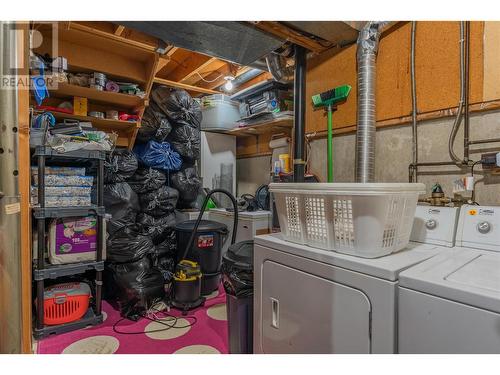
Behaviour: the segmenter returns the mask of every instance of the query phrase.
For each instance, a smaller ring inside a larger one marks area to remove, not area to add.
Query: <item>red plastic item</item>
[[[134,114],[130,114],[123,112],[120,111],[119,114],[119,120],[124,121],[136,122],[139,121],[139,116]]]
[[[44,298],[44,325],[57,325],[72,322],[80,319],[84,316],[88,309],[91,295],[90,289],[88,285],[84,283],[66,283],[62,284],[58,284],[45,289]]]
[[[42,105],[40,106],[36,106],[36,109],[39,110],[54,112],[58,112],[68,114],[73,114],[73,110],[71,109],[62,108],[51,106],[46,106]]]

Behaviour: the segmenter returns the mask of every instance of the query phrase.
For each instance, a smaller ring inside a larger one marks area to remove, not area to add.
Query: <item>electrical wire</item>
[[[146,331],[143,330],[139,331],[135,331],[127,332],[118,330],[118,325],[125,320],[128,320],[128,318],[122,318],[115,322],[112,327],[114,332],[118,334],[130,335],[145,334],[161,332],[166,331],[170,329],[182,329],[194,326],[197,322],[197,318],[194,316],[184,316],[180,318],[188,320],[188,322],[190,318],[193,321],[186,325],[180,326],[176,326],[179,318],[170,314],[156,310],[157,313],[163,313],[165,317],[161,318],[155,317],[154,319],[144,314],[139,315],[143,318],[148,320],[162,325],[167,328],[163,328]],[[173,321],[173,325],[166,324]]]
[[[471,176],[473,181],[473,185],[476,185],[475,184],[473,177],[474,177],[474,169],[475,165],[482,163],[483,163],[483,160],[480,160],[473,163],[472,162],[471,169]],[[476,205],[478,205],[480,204],[475,201],[475,187],[473,186],[472,188],[471,199],[472,203]]]
[[[203,81],[207,83],[213,83],[220,79],[224,75],[220,74],[215,79],[211,80],[207,80],[198,72],[195,73],[200,77],[200,79]]]
[[[464,103],[465,95],[464,85],[465,79],[465,67],[464,63],[465,49],[465,22],[460,22],[460,99],[455,119],[449,139],[448,143],[448,147],[450,156],[454,162],[458,165],[462,164],[460,159],[454,151],[453,147],[456,136],[460,126],[463,114]]]

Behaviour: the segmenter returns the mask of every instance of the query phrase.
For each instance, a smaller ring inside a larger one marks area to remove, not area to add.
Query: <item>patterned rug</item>
[[[136,334],[120,334],[113,331],[113,325],[121,318],[119,312],[104,300],[103,305],[103,313],[104,321],[101,325],[47,338],[37,343],[37,354],[173,354],[211,354],[228,353],[227,332],[227,319],[224,290],[221,286],[217,291],[208,296],[205,305],[189,312],[187,316],[196,316],[196,324],[190,326],[194,320],[183,316],[178,310],[171,309],[169,314],[179,317],[176,322],[160,313],[156,316],[165,324],[176,327],[171,329],[160,331],[165,325],[145,319],[134,322],[127,320],[122,321],[118,326],[119,332],[140,332]],[[139,333],[146,331],[151,333]]]

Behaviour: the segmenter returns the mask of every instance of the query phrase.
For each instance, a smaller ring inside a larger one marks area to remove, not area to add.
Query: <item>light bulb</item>
[[[233,88],[233,84],[232,80],[227,80],[227,81],[224,86],[225,90],[227,91],[231,91]]]

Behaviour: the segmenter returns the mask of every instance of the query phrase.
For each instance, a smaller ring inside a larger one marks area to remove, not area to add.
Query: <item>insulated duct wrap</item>
[[[376,112],[375,87],[376,83],[376,60],[381,29],[385,22],[368,22],[360,32],[357,43],[357,62],[358,66],[357,87],[357,122],[356,145],[356,169],[355,174],[357,182],[367,183],[375,181],[375,154]]]

